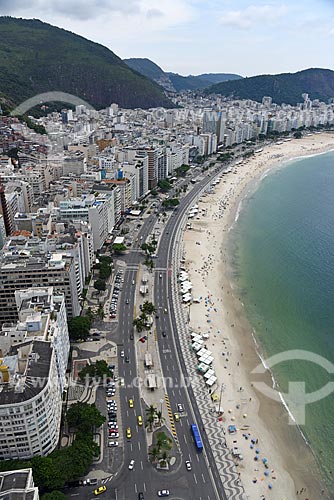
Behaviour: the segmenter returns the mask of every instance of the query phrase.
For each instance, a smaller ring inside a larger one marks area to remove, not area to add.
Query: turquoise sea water
[[[233,231],[237,284],[245,306],[246,313],[265,357],[292,349],[303,349],[320,355],[334,363],[334,152],[295,161],[265,177],[256,191],[245,203]],[[327,397],[306,407],[306,422],[301,429],[314,450],[327,480],[332,484],[334,473],[334,393]],[[334,381],[334,374],[328,374],[322,367],[308,361],[291,361],[278,364],[272,370],[282,392],[288,392],[288,381],[306,381],[306,393],[321,389],[328,381]]]

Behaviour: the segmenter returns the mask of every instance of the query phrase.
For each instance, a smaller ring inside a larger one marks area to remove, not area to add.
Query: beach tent
[[[202,373],[208,372],[206,371],[209,370],[210,366],[203,363],[200,363],[197,367],[198,371],[200,371]]]
[[[216,373],[214,371],[211,367],[206,373],[205,372],[204,378],[209,378]]]
[[[215,376],[211,376],[210,378],[206,380],[206,385],[211,386],[217,381],[217,377]]]

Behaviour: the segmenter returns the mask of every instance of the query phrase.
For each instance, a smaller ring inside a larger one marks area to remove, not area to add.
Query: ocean
[[[333,484],[334,466],[334,393],[334,322],[334,152],[293,160],[270,173],[259,184],[256,190],[243,203],[238,220],[232,231],[236,284],[264,360],[273,355],[293,350],[307,351],[307,355],[301,352],[301,358],[309,356],[309,360],[301,359],[282,360],[271,368],[281,393],[289,393],[289,382],[305,382],[306,394],[323,389],[312,397],[316,400],[305,405],[305,421],[299,428],[313,449],[328,484]],[[323,398],[324,387],[330,394]]]

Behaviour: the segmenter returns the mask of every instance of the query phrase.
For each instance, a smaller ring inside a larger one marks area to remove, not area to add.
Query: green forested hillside
[[[96,108],[106,107],[114,101],[124,108],[140,107],[145,108],[159,106],[169,107],[171,103],[165,96],[159,86],[130,68],[108,48],[67,31],[36,20],[28,20],[5,17],[0,17],[0,92],[17,105],[26,99],[40,93],[56,90],[73,94],[87,101]]]
[[[274,102],[278,104],[284,103],[294,105],[303,101],[302,94],[307,92],[312,100],[317,99],[325,102],[334,97],[334,71],[327,69],[321,69],[313,68],[294,73],[289,73],[274,75],[264,75],[224,82],[214,85],[205,90],[206,93],[215,93],[242,99],[251,99],[260,102],[264,96],[271,96]]]

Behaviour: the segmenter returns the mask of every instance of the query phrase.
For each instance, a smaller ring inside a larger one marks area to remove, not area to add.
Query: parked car
[[[117,447],[119,445],[118,441],[108,441],[108,447]]]

